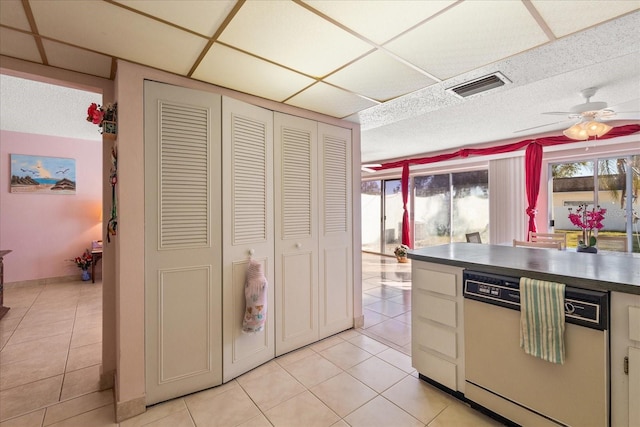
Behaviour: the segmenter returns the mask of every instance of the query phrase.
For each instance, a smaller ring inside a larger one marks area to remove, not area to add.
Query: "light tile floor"
[[[80,281],[28,287],[5,287],[5,304],[12,309],[0,322],[0,427],[85,426],[147,426],[166,427],[199,426],[291,426],[299,427],[316,426],[391,427],[414,426],[444,427],[453,426],[496,426],[500,424],[471,409],[457,400],[418,379],[410,359],[410,264],[399,264],[392,259],[363,253],[363,297],[365,328],[349,330],[275,359],[223,385],[150,407],[141,415],[118,424],[114,422],[113,390],[98,391],[101,336],[101,283],[92,284]]]

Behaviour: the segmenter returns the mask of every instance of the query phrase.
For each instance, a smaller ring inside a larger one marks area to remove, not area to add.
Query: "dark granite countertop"
[[[448,265],[471,269],[478,271],[520,277],[530,277],[564,283],[571,286],[595,290],[616,291],[640,295],[640,258],[638,254],[622,253],[600,253],[596,254],[529,248],[517,248],[509,246],[466,243],[454,243],[412,250],[408,255],[410,259]]]

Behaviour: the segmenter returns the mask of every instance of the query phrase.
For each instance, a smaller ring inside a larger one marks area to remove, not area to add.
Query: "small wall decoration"
[[[17,193],[76,194],[76,172],[75,159],[51,157],[27,155],[15,154],[11,154],[11,170],[10,193]]]
[[[117,103],[107,105],[103,106],[93,103],[88,107],[86,120],[98,125],[100,128],[100,133],[109,139],[116,139],[117,131]]]

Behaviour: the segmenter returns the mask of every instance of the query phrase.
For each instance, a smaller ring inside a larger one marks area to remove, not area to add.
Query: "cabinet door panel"
[[[318,340],[318,240],[317,165],[317,122],[283,114],[275,113],[274,116],[275,220],[276,243],[275,248],[276,259],[275,274],[277,279],[276,288],[276,354],[280,355],[297,348]]]
[[[320,123],[318,127],[319,141],[318,145],[319,175],[319,249],[319,284],[320,288],[319,303],[320,339],[352,327],[353,321],[352,219],[351,150],[351,130]]]
[[[273,189],[273,113],[268,110],[224,97],[223,102],[223,157],[222,172],[224,177],[223,190],[223,312],[224,320],[223,339],[224,343],[223,380],[228,381],[275,357],[274,274]],[[262,263],[267,282],[267,318],[264,331],[245,335],[242,331],[242,323],[246,306],[244,290],[249,257]]]
[[[145,333],[146,404],[151,404],[218,385],[222,382],[221,241],[219,197],[220,191],[220,96],[213,94],[152,82],[145,82],[144,92],[145,148]]]

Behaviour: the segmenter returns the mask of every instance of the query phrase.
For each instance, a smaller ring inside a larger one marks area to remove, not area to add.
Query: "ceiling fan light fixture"
[[[589,136],[587,129],[583,128],[585,123],[580,122],[563,131],[563,134],[567,137],[574,140],[588,140]]]
[[[589,136],[595,136],[600,137],[604,135],[610,131],[612,127],[604,123],[596,121],[591,121],[586,123],[587,133],[588,131]]]
[[[571,139],[578,140],[587,140],[591,137],[601,137],[610,131],[612,127],[601,122],[595,121],[588,121],[575,124],[562,132],[565,136]]]

